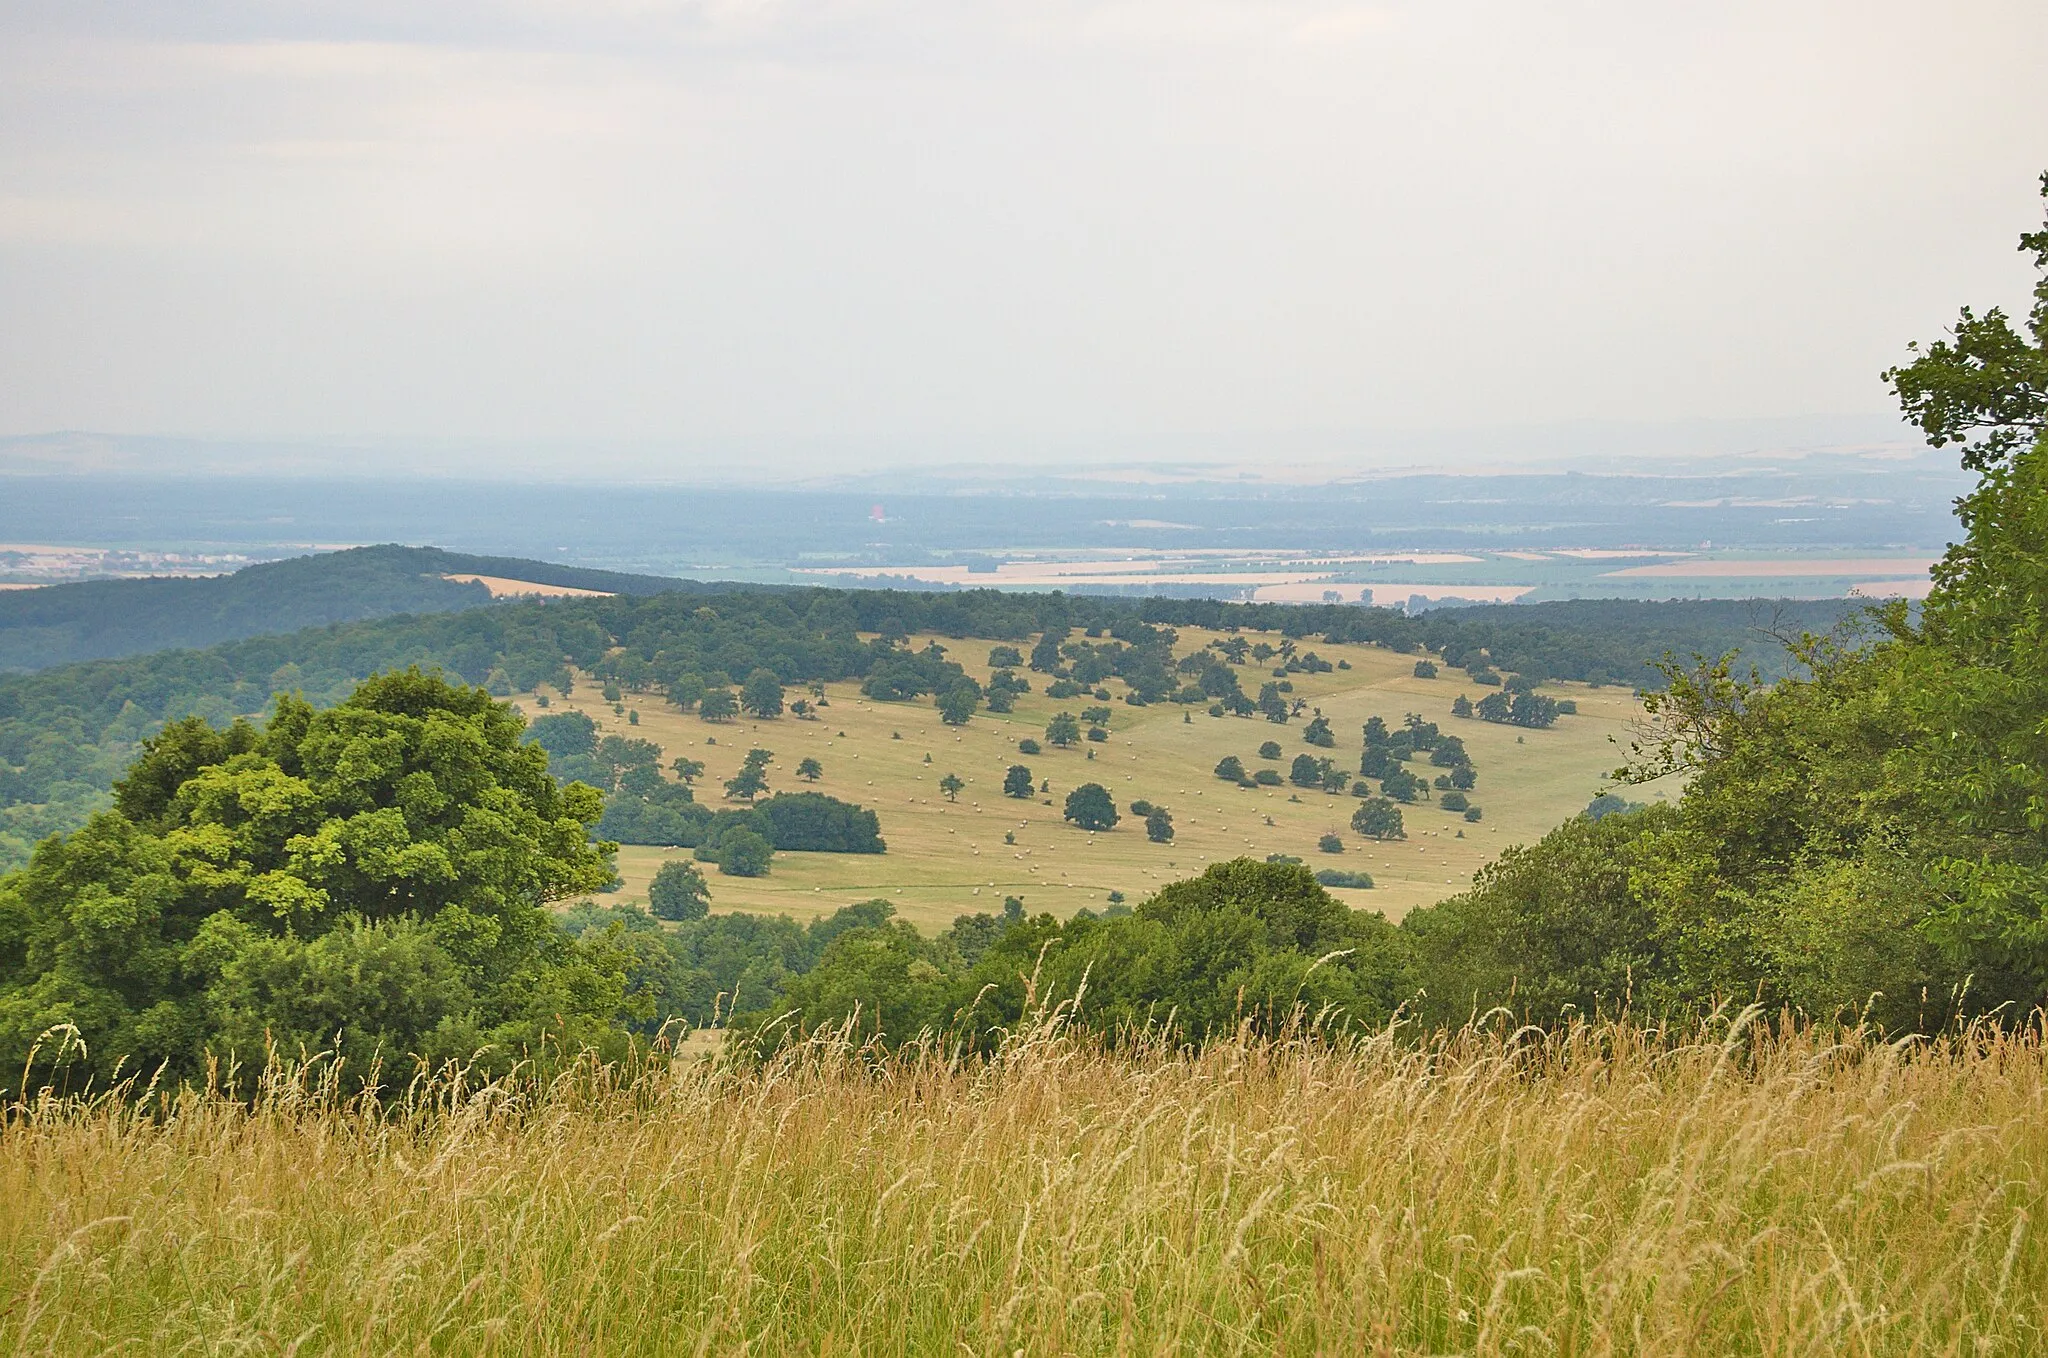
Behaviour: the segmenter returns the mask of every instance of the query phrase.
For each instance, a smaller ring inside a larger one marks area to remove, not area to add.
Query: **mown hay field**
[[[1280,726],[1259,718],[1209,717],[1204,708],[1047,698],[1042,674],[1009,715],[979,711],[963,729],[945,726],[929,698],[903,704],[869,700],[852,684],[832,684],[819,720],[707,722],[650,694],[624,696],[640,723],[633,727],[585,680],[546,711],[586,711],[609,733],[642,737],[706,764],[698,799],[722,807],[720,787],[754,745],[774,751],[770,780],[777,790],[819,790],[876,809],[890,850],[883,856],[779,853],[769,876],[748,880],[711,874],[714,909],[815,916],[855,900],[883,896],[920,928],[944,928],[960,913],[998,910],[1005,895],[1022,895],[1029,911],[1066,916],[1085,905],[1100,911],[1113,889],[1133,901],[1224,858],[1299,855],[1309,866],[1367,871],[1376,889],[1339,892],[1350,903],[1395,917],[1463,889],[1477,870],[1511,843],[1532,841],[1585,806],[1620,759],[1639,705],[1628,690],[1559,683],[1543,691],[1576,700],[1580,711],[1545,731],[1451,718],[1456,695],[1484,696],[1457,670],[1435,679],[1414,678],[1415,658],[1375,647],[1304,642],[1302,648],[1352,668],[1292,677],[1297,695],[1330,717],[1337,748],[1317,749],[1301,742],[1306,716]],[[1245,790],[1215,779],[1212,769],[1227,754],[1284,773],[1295,754],[1327,755],[1355,773],[1369,715],[1396,725],[1412,710],[1464,739],[1478,769],[1479,824],[1425,802],[1406,809],[1408,840],[1377,844],[1348,828],[1356,799],[1293,788]],[[1177,834],[1170,846],[1149,843],[1136,817],[1091,837],[1061,819],[1066,793],[1091,780],[1109,788],[1122,809],[1137,797],[1171,808]],[[1106,705],[1113,711],[1108,742],[1023,756],[1018,740],[1042,735],[1053,714]],[[628,846],[618,857],[625,888],[611,900],[640,901],[659,862],[691,851]],[[977,680],[987,681],[990,642],[919,636],[913,648],[935,640]],[[1004,771],[1020,762],[1051,789],[1026,802],[1001,795]],[[814,786],[795,778],[796,765],[806,756],[818,758],[825,772]],[[1176,653],[1198,649],[1218,634],[1184,628]],[[967,782],[950,804],[937,784],[950,771]],[[1250,694],[1271,675],[1255,664],[1239,671]],[[1321,854],[1316,843],[1326,831],[1341,835],[1344,853]],[[1280,761],[1261,761],[1254,752],[1269,739],[1284,749]],[[1642,801],[1669,791],[1654,786],[1627,794]],[[1247,639],[1280,642],[1280,636],[1245,632]],[[529,718],[543,714],[523,699]]]
[[[278,1076],[252,1104],[188,1093],[136,1103],[50,1100],[13,1110],[0,1127],[0,1332],[13,1353],[739,1353],[2016,1354],[2042,1351],[2048,1130],[2042,1035],[1981,1031],[1917,1045],[1739,1022],[1678,1036],[1613,1025],[1543,1039],[1502,1027],[1431,1042],[1222,1041],[1200,1052],[1105,1047],[1040,1026],[983,1064],[916,1049],[886,1060],[821,1039],[758,1069],[712,1060],[654,1060],[637,1079],[585,1069],[543,1085],[437,1086],[378,1110],[323,1095],[315,1078]]]

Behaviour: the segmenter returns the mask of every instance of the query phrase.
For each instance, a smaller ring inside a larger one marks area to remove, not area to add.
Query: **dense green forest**
[[[482,584],[449,581],[447,575],[482,575],[617,593],[644,594],[675,588],[676,581],[506,558],[465,555],[432,548],[387,545],[352,549],[256,565],[221,577],[166,577],[78,582],[0,593],[0,671],[33,670],[80,661],[136,655],[164,649],[205,647],[227,640],[397,614],[455,611],[489,604],[490,596]]]

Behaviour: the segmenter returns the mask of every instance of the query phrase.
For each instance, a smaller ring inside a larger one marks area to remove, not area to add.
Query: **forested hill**
[[[1779,678],[1791,664],[1791,654],[1779,641],[1793,642],[1803,633],[1826,635],[1869,605],[1860,598],[1825,599],[1667,600],[1588,599],[1528,604],[1481,605],[1435,610],[1421,615],[1423,645],[1457,664],[1462,650],[1481,647],[1513,668],[1564,678],[1593,678],[1596,665],[1631,683],[1646,683],[1653,677],[1638,671],[1644,661],[1672,653],[1683,659],[1697,652],[1711,657],[1734,650],[1744,669],[1753,666],[1769,678]]]
[[[399,614],[457,611],[491,602],[484,585],[448,580],[448,575],[481,575],[612,593],[649,594],[678,587],[678,581],[509,558],[466,555],[433,548],[383,544],[251,566],[227,576],[89,581],[0,593],[0,670],[33,670],[80,661],[115,658],[174,648],[198,648],[239,638]]]

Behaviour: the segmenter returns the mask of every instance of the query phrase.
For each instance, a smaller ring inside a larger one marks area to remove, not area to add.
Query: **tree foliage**
[[[546,902],[609,882],[608,846],[588,840],[601,805],[594,789],[556,785],[541,747],[520,742],[522,720],[482,691],[411,671],[370,679],[342,704],[324,711],[285,697],[267,726],[177,721],[151,740],[115,791],[115,805],[72,834],[46,840],[25,870],[0,881],[0,1063],[15,1077],[45,1029],[74,1024],[102,1076],[122,1057],[130,1067],[195,1077],[209,1053],[259,1059],[267,1039],[291,1051],[340,1045],[361,1077],[372,1056],[465,1057],[489,1045],[509,1054],[533,1047],[545,1032],[602,1041],[624,1005],[622,972],[603,952],[570,947],[543,909]]]
[[[701,872],[691,863],[672,860],[660,864],[649,886],[649,908],[655,918],[670,921],[700,920],[708,913],[710,897],[709,888]]]
[[[1092,831],[1112,829],[1118,822],[1120,817],[1110,794],[1102,784],[1085,783],[1071,791],[1066,799],[1063,814],[1064,818],[1082,829]]]

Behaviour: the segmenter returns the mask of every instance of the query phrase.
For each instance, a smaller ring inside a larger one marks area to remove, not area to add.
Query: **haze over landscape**
[[[719,480],[931,464],[1189,460],[1496,468],[1588,421],[1653,427],[1583,435],[1608,457],[1670,447],[1660,424],[1713,421],[1697,451],[1870,442],[1872,417],[1898,431],[1874,376],[1959,299],[2015,304],[2027,277],[2007,247],[2048,127],[2048,17],[2024,0],[1656,6],[1117,0],[959,6],[901,0],[395,4],[16,0],[0,16],[0,432],[79,430],[283,445],[335,471],[366,441],[397,471]],[[1739,422],[1817,416],[1834,423],[1755,428]]]

